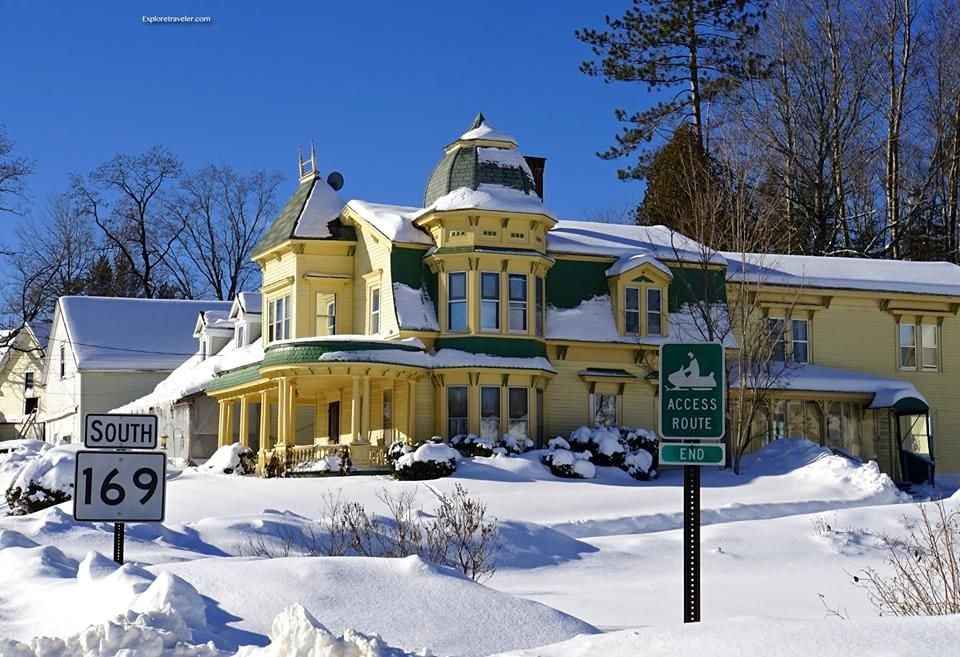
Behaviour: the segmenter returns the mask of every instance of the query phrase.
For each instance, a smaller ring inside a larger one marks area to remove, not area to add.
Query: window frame
[[[451,385],[447,386],[446,413],[446,431],[448,440],[458,435],[465,435],[469,433],[469,386],[465,385]],[[463,398],[465,415],[461,416],[459,415],[455,416],[451,415],[451,410],[452,392],[463,390]],[[451,430],[452,423],[455,419],[462,422],[463,431],[453,432]]]
[[[590,399],[589,418],[592,426],[599,426],[596,420],[599,411],[602,407],[602,397],[612,397],[614,405],[614,415],[612,424],[603,426],[618,426],[621,424],[620,419],[620,395],[615,393],[591,392]]]
[[[916,334],[919,338],[917,366],[920,370],[930,372],[936,372],[940,370],[940,328],[937,324],[921,323],[919,325],[919,330]],[[933,347],[927,346],[927,340],[925,334],[925,329],[932,329],[933,341]],[[933,364],[928,365],[926,359],[926,352],[932,348],[934,357]]]
[[[291,294],[287,294],[269,299],[268,304],[268,314],[267,318],[268,330],[267,342],[271,343],[285,340],[290,338],[290,314],[289,310],[290,306]],[[282,310],[282,315],[279,315],[278,308]]]
[[[650,286],[645,288],[644,297],[644,316],[646,323],[646,336],[662,337],[663,333],[663,290],[659,287]],[[658,308],[655,312],[650,310],[650,297],[651,293],[656,293],[658,300]],[[651,332],[651,315],[656,315],[656,321],[657,333]]]
[[[508,320],[507,325],[509,333],[529,333],[528,313],[529,297],[529,291],[528,278],[526,274],[508,273],[507,282],[508,280]],[[515,280],[523,281],[523,299],[513,299],[513,287],[511,283]],[[513,321],[514,311],[522,308],[522,328],[514,328]]]
[[[480,385],[480,403],[479,407],[480,411],[480,435],[484,437],[484,420],[496,417],[495,430],[495,434],[494,439],[498,439],[501,431],[502,414],[501,391],[501,387],[492,385]],[[491,395],[496,401],[496,415],[491,415],[485,414],[484,399],[485,393],[492,393]]]
[[[25,391],[33,389],[35,385],[35,375],[32,370],[28,370],[24,372],[24,389]]]
[[[769,359],[773,363],[787,363],[786,334],[786,319],[783,317],[777,317],[767,316],[767,330],[768,336],[772,339],[776,334],[773,328],[774,325],[779,325],[779,335],[773,343]]]
[[[811,361],[811,355],[810,351],[811,343],[811,327],[812,323],[809,318],[790,318],[790,340],[791,344],[790,351],[790,362],[798,364],[809,364]],[[803,341],[796,338],[796,328],[798,324],[805,324],[805,333]],[[796,346],[798,343],[804,345],[804,352],[805,356],[804,360],[798,360]]]
[[[446,318],[447,330],[450,332],[463,333],[469,332],[469,325],[468,276],[466,271],[452,271],[447,273],[447,309]],[[463,327],[454,328],[452,320],[454,316],[453,310],[455,305],[462,306]],[[453,298],[453,286],[452,282],[455,277],[462,277],[462,282],[463,297]]]
[[[530,434],[530,391],[528,387],[522,386],[507,386],[507,434],[511,433],[514,424],[522,421],[525,426],[525,430],[524,435],[529,438]],[[522,416],[514,416],[513,409],[513,398],[512,393],[515,391],[523,391],[525,412]]]
[[[545,337],[545,279],[541,276],[535,276],[535,333],[537,337]]]
[[[326,303],[326,322],[328,335],[336,335],[336,295],[334,294],[333,300]]]
[[[368,335],[378,335],[382,329],[381,320],[382,300],[381,289],[380,285],[371,285],[368,291]]]
[[[65,345],[61,344],[59,351],[59,377],[61,380],[65,379],[66,369]]]
[[[480,332],[499,332],[501,328],[501,299],[502,295],[501,284],[501,276],[499,272],[480,271]],[[495,326],[491,327],[484,324],[484,308],[492,304],[495,309],[494,317],[495,319]],[[496,297],[487,297],[484,293],[484,278],[488,279],[493,278],[496,282]]]
[[[629,285],[625,287],[624,296],[623,312],[624,316],[624,335],[640,336],[643,330],[642,323],[642,296],[640,286]],[[636,331],[630,331],[630,322],[629,318],[632,314],[636,316]],[[636,308],[630,308],[630,298],[632,292],[636,295]]]
[[[919,337],[916,322],[897,322],[897,359],[898,369],[904,371],[918,371],[918,359]],[[912,339],[912,344],[904,344],[903,338],[905,329],[909,328]],[[904,355],[910,350],[912,350],[913,356],[913,365],[904,363]]]

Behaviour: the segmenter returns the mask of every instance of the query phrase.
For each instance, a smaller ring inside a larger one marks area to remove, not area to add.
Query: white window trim
[[[268,300],[267,317],[267,342],[271,343],[285,340],[290,338],[291,314],[291,305],[292,295],[288,292],[287,294],[276,296]],[[276,309],[281,300],[283,303],[283,315],[281,320],[277,321]],[[275,330],[278,326],[281,330]],[[277,336],[282,333],[282,337]]]
[[[367,328],[367,334],[372,335],[378,335],[382,329],[382,309],[383,299],[380,284],[373,284],[368,288],[367,301],[368,305]],[[377,307],[374,311],[374,295],[377,295]],[[373,329],[376,324],[376,330]]]
[[[812,319],[808,317],[802,317],[798,318],[791,318],[789,335],[790,341],[790,359],[792,363],[801,364],[809,364],[813,361],[812,354]],[[799,341],[794,339],[793,322],[804,322],[806,325],[806,339]],[[798,342],[802,343],[806,345],[806,360],[797,362],[794,344]]]
[[[923,323],[921,319],[917,324],[916,336],[917,340],[917,367],[919,371],[932,372],[939,372],[941,369],[941,345],[942,341],[941,332],[939,324]],[[934,333],[936,361],[933,366],[927,366],[924,361],[924,350],[928,348],[925,343],[923,336],[923,331],[924,327],[933,327]]]
[[[901,320],[896,323],[896,359],[898,371],[921,371],[920,364],[920,331],[918,321],[905,322]],[[911,326],[913,329],[913,345],[909,347],[904,346],[901,340],[901,326]],[[914,366],[904,365],[902,354],[904,348],[912,348],[914,351]]]

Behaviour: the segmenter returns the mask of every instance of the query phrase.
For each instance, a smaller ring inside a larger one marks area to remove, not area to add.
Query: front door
[[[340,437],[340,401],[335,401],[328,404],[328,435],[331,443],[339,443]]]

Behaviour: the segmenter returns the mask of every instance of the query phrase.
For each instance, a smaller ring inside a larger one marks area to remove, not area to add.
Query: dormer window
[[[646,292],[647,308],[647,335],[652,336],[658,336],[662,335],[662,313],[661,309],[662,305],[662,291],[658,288],[647,288]]]
[[[663,287],[645,285],[629,286],[624,289],[623,308],[624,323],[623,330],[625,335],[658,337],[664,335],[663,320],[664,313],[663,304]]]
[[[625,306],[625,333],[631,335],[639,335],[640,331],[640,292],[638,288],[628,287],[625,291],[626,295]]]

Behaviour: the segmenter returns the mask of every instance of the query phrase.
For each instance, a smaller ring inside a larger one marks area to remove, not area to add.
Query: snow
[[[505,357],[483,354],[478,354],[452,349],[441,349],[433,353],[394,349],[379,349],[375,350],[349,351],[333,351],[324,353],[318,358],[318,362],[368,362],[387,363],[434,369],[469,367],[503,367],[517,369],[530,369],[551,372],[555,371],[549,361],[543,357],[520,358],[516,357]]]
[[[59,298],[58,309],[66,325],[68,337],[80,370],[173,370],[195,353],[196,345],[192,332],[199,313],[211,310],[229,312],[230,302],[210,301],[67,296]]]
[[[394,302],[400,328],[404,330],[424,330],[435,331],[439,330],[435,306],[426,289],[415,289],[402,283],[396,282],[393,284]]]
[[[455,449],[443,443],[424,443],[415,450],[405,454],[396,460],[395,467],[398,470],[411,466],[417,462],[424,462],[447,463],[451,461],[457,462],[460,458],[460,453]]]
[[[513,136],[499,131],[494,128],[484,120],[477,127],[467,131],[460,136],[459,140],[463,141],[472,140],[484,140],[509,142],[516,145],[517,141]]]
[[[24,491],[28,490],[29,484],[34,483],[49,491],[57,491],[71,495],[74,487],[76,454],[84,446],[78,445],[61,445],[44,450],[39,450],[26,454],[27,458],[23,461],[23,465],[10,483],[10,488],[19,488]]]
[[[787,285],[812,288],[847,289],[952,295],[960,295],[960,266],[945,262],[926,262],[796,255],[724,253],[728,266],[728,280],[744,280],[773,285]]]
[[[206,386],[220,373],[262,361],[263,357],[262,339],[258,339],[252,343],[243,347],[237,347],[235,340],[231,340],[217,354],[202,360],[200,354],[194,354],[157,385],[152,392],[113,410],[116,413],[146,413],[162,405],[174,403],[187,396],[205,390]]]
[[[345,204],[336,191],[331,188],[323,178],[318,176],[299,217],[293,232],[293,237],[322,238],[328,238],[332,236],[329,230],[328,224],[339,216]]]
[[[526,193],[520,190],[493,184],[480,184],[476,190],[466,187],[460,187],[438,198],[429,206],[418,213],[418,218],[432,211],[448,211],[468,209],[490,210],[523,213],[532,213],[553,217],[552,213],[544,207],[541,198],[534,192]]]
[[[960,616],[945,616],[929,618],[898,618],[842,620],[837,618],[812,621],[797,621],[763,618],[741,618],[730,621],[668,626],[664,628],[646,628],[579,637],[568,641],[527,651],[510,651],[497,657],[662,657],[742,657],[754,655],[768,657],[868,657],[898,657],[921,654],[927,657],[951,657],[955,655],[960,637]]]
[[[605,273],[608,278],[620,275],[627,271],[647,264],[652,266],[668,277],[672,279],[673,275],[670,269],[651,254],[642,252],[634,254],[621,256]]]
[[[374,203],[353,199],[348,202],[347,207],[372,226],[392,242],[422,244],[433,246],[434,242],[429,234],[413,225],[414,219],[421,212],[422,208]]]
[[[238,473],[238,467],[241,463],[241,454],[250,449],[242,446],[239,442],[219,447],[207,461],[199,467],[202,471],[224,474],[231,474]]]
[[[560,220],[548,234],[547,243],[549,253],[562,253],[611,257],[619,258],[639,254],[648,254],[662,261],[683,261],[702,262],[706,259],[717,264],[725,264],[725,259],[694,240],[664,226],[644,226],[568,220]]]
[[[477,157],[479,162],[486,162],[495,164],[501,167],[507,167],[518,168],[522,170],[533,180],[533,176],[528,164],[521,153],[514,148],[499,148],[481,147],[477,149]]]
[[[913,398],[927,403],[923,395],[908,381],[837,368],[808,364],[788,364],[776,385],[778,389],[813,391],[826,391],[873,394],[875,396],[869,408],[887,408],[903,398]],[[731,378],[733,388],[739,384],[736,373]]]

